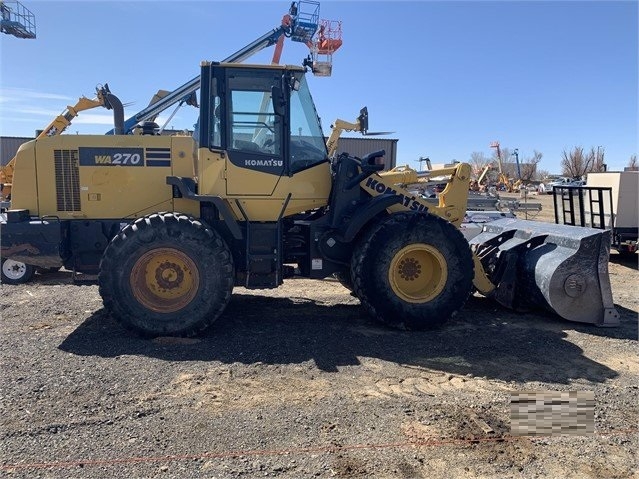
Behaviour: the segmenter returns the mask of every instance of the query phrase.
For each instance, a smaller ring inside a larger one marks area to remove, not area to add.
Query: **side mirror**
[[[368,154],[362,158],[361,157],[362,170],[380,171],[384,169],[385,166],[384,163],[385,150],[380,150]]]
[[[278,86],[272,86],[271,91],[271,96],[273,107],[274,113],[278,116],[285,116],[285,108],[286,103],[284,99],[282,88]]]

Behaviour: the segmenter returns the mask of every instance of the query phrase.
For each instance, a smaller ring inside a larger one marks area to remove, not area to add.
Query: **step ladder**
[[[245,287],[253,289],[267,289],[276,288],[282,283],[281,262],[281,221],[273,223],[257,223],[248,221],[246,224],[246,270]]]

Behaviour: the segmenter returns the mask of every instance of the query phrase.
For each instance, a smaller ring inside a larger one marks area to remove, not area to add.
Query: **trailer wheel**
[[[1,279],[3,284],[21,284],[26,283],[31,280],[35,272],[35,268],[31,265],[9,259],[3,259],[1,267]]]
[[[213,323],[222,313],[230,299],[234,281],[234,267],[230,250],[219,234],[193,218],[175,213],[161,213],[141,218],[124,228],[109,244],[102,258],[98,279],[100,292],[105,306],[121,324],[147,337],[166,336],[192,336],[202,331]]]
[[[384,218],[361,239],[354,252],[351,267],[354,289],[361,302],[372,317],[392,327],[400,329],[421,330],[434,328],[445,322],[463,306],[471,292],[474,268],[470,247],[460,231],[452,224],[438,217],[429,214],[402,212]]]

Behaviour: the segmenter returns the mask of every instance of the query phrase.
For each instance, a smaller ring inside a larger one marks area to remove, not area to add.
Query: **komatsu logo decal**
[[[393,194],[400,197],[400,204],[412,211],[426,211],[429,209],[418,201],[417,201],[415,196],[409,196],[399,193],[395,190],[370,176],[364,186],[371,191],[381,195],[382,194]]]
[[[249,159],[244,160],[244,165],[248,167],[256,166],[277,167],[283,167],[283,161],[275,159],[266,159],[262,160],[262,159],[257,160]]]

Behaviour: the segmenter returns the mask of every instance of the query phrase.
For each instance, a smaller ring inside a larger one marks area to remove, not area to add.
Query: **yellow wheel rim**
[[[200,280],[198,270],[194,261],[187,254],[172,248],[159,248],[150,251],[141,256],[133,266],[130,278],[130,283],[133,294],[137,301],[150,310],[161,313],[170,313],[180,310],[191,302],[197,293]]]
[[[439,250],[428,244],[418,243],[404,247],[395,254],[391,261],[388,276],[390,285],[394,293],[406,302],[415,303],[422,303],[430,301],[440,294],[444,288],[447,280],[447,262]]]

